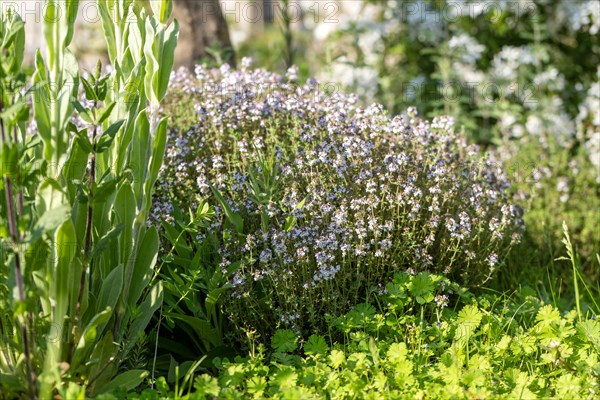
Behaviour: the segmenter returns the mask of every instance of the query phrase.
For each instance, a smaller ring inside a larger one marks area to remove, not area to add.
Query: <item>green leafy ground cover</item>
[[[359,304],[349,313],[330,320],[329,329],[343,335],[343,340],[332,341],[329,335],[312,335],[302,341],[293,330],[278,330],[267,345],[257,344],[249,337],[251,349],[248,356],[231,359],[216,358],[212,361],[219,371],[216,375],[206,374],[181,379],[181,388],[190,387],[193,394],[181,397],[171,390],[163,377],[157,384],[160,395],[153,391],[145,391],[138,395],[121,393],[124,398],[153,399],[157,398],[224,399],[265,398],[284,399],[343,398],[386,399],[392,398],[441,399],[499,398],[504,399],[594,399],[600,392],[600,322],[593,317],[588,318],[573,311],[564,313],[524,291],[508,295],[486,294],[477,296],[440,276],[423,273],[413,276],[404,273],[396,275],[386,287],[387,293],[377,298],[379,305]]]

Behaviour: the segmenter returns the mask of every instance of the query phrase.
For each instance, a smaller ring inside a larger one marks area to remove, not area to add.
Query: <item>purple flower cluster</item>
[[[171,130],[164,165],[155,198],[154,220],[172,219],[172,204],[193,209],[203,197],[215,204],[216,218],[209,230],[223,238],[219,252],[225,264],[241,260],[241,266],[231,277],[237,318],[247,318],[248,326],[257,323],[252,316],[256,306],[249,301],[257,287],[268,288],[271,317],[260,316],[276,325],[292,314],[310,322],[327,313],[343,312],[361,294],[387,280],[394,272],[410,270],[442,273],[472,285],[482,284],[500,264],[510,247],[519,241],[523,227],[520,209],[513,204],[508,181],[489,158],[480,157],[478,150],[452,131],[453,119],[444,116],[430,121],[420,120],[413,108],[403,116],[388,117],[380,104],[361,109],[354,94],[327,93],[314,79],[299,85],[295,80],[297,73],[293,68],[284,76],[252,68],[246,59],[238,71],[225,66],[211,71],[199,65],[194,74],[181,70],[172,76],[172,95],[188,99],[184,107],[194,107],[198,123],[187,131]],[[221,191],[232,210],[244,218],[244,235],[236,235],[211,195],[211,185]],[[261,160],[273,158],[275,176],[259,201],[254,182],[266,169]],[[164,112],[177,114],[172,104]]]

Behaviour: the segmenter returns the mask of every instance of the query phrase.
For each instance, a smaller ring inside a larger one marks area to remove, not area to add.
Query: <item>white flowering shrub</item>
[[[331,65],[320,69],[320,76],[344,84],[381,102],[389,109],[398,111],[418,102],[420,112],[436,115],[441,111],[452,114],[474,139],[483,142],[505,135],[515,138],[532,135],[550,134],[564,144],[571,139],[575,130],[577,107],[598,80],[597,67],[600,57],[597,36],[600,29],[600,9],[597,2],[585,0],[430,0],[396,1],[360,0],[352,3],[355,12],[340,13],[338,24],[325,24],[330,31],[322,35],[322,29],[315,28],[314,35],[322,52],[331,51],[338,56]]]
[[[374,99],[392,112],[400,112],[410,105],[416,105],[423,116],[453,115],[457,127],[476,143],[496,150],[517,189],[527,198],[527,237],[522,246],[523,254],[536,268],[522,268],[523,257],[519,253],[506,274],[518,283],[520,274],[552,266],[553,271],[570,280],[571,267],[554,263],[556,249],[562,246],[562,222],[569,224],[585,270],[597,277],[596,254],[600,252],[597,208],[600,203],[600,69],[600,43],[597,38],[600,31],[600,2],[585,0],[423,0],[401,1],[358,0],[354,2],[340,2],[339,24],[322,24],[314,29],[315,48],[328,62],[323,67],[312,61],[310,72],[320,77],[346,85],[367,100]]]
[[[198,232],[197,241],[217,239],[218,262],[224,270],[233,264],[235,268],[230,277],[231,298],[222,305],[234,323],[263,332],[285,325],[301,331],[321,326],[326,314],[338,315],[380,289],[394,273],[427,271],[444,274],[471,286],[483,284],[501,264],[511,246],[519,241],[523,229],[520,209],[513,204],[507,180],[492,158],[481,158],[477,150],[453,131],[451,117],[441,117],[429,122],[418,118],[413,108],[404,116],[389,117],[380,105],[360,108],[354,95],[322,93],[320,84],[312,80],[304,84],[296,84],[296,69],[290,69],[285,77],[250,67],[250,60],[244,60],[241,71],[230,70],[227,66],[212,71],[198,65],[195,75],[181,70],[173,76],[170,108],[195,110],[197,124],[189,129],[171,131],[160,181],[156,194],[154,220],[176,220],[178,209],[193,209],[205,198],[215,206],[215,217],[209,227]]]

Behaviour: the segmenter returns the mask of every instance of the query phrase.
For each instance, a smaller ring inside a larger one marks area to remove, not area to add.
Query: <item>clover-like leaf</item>
[[[206,396],[210,395],[214,396],[218,396],[220,390],[218,382],[215,378],[207,374],[204,374],[197,377],[194,381],[194,387],[200,396],[201,395]]]
[[[408,353],[406,344],[402,342],[403,343],[392,343],[389,348],[386,354],[387,360],[394,364],[405,360]]]
[[[273,337],[271,343],[273,349],[278,352],[289,352],[294,351],[297,347],[298,336],[291,330],[287,329],[285,330],[278,330]]]
[[[363,318],[367,318],[371,317],[375,315],[376,311],[374,307],[367,303],[362,303],[357,305],[354,309],[356,312],[360,314]]]
[[[420,304],[428,303],[434,300],[434,293],[435,285],[432,279],[430,274],[425,272],[419,274],[414,277],[409,285],[409,292],[414,296],[416,301]]]
[[[481,322],[483,315],[476,305],[467,305],[460,311],[457,320],[458,326],[456,332],[456,338],[458,342],[463,344],[467,342],[474,332],[479,326]]]
[[[600,323],[596,320],[587,320],[582,322],[577,325],[577,334],[583,339],[596,346],[600,347]]]
[[[342,351],[338,350],[333,350],[329,356],[329,365],[334,368],[338,368],[343,364],[345,363],[346,359],[345,355]]]
[[[328,350],[328,346],[325,340],[322,336],[316,335],[311,335],[308,340],[304,345],[304,350],[305,354],[310,355],[325,355]]]
[[[273,383],[283,389],[288,389],[297,387],[298,374],[290,367],[283,367],[276,372],[272,378]]]
[[[551,324],[560,320],[560,315],[557,309],[551,305],[545,305],[539,309],[536,319],[541,325],[546,326]]]

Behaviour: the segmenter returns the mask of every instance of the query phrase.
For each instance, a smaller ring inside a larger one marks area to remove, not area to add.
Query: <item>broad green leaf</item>
[[[123,224],[123,231],[119,239],[120,251],[119,256],[121,263],[125,264],[129,258],[133,245],[133,222],[136,216],[136,212],[135,199],[132,188],[129,184],[123,184],[116,196],[113,208],[117,218],[117,223]]]
[[[99,294],[96,309],[96,314],[108,308],[114,308],[121,294],[123,287],[123,265],[117,265],[104,280],[102,283],[102,287]]]
[[[107,384],[99,388],[94,392],[97,394],[108,393],[116,389],[121,388],[127,391],[131,391],[141,384],[148,375],[148,371],[144,370],[137,370],[129,370],[120,374],[113,379]]]
[[[16,13],[11,15],[7,20],[8,24],[8,33],[4,39],[4,44],[6,47],[10,47],[11,51],[9,59],[10,63],[9,68],[9,73],[14,74],[19,73],[24,58],[25,38],[25,28],[24,23],[20,16]]]
[[[88,154],[92,152],[93,148],[88,136],[86,130],[82,130],[77,132],[74,143],[76,143],[77,147],[81,148],[84,152],[88,153]]]
[[[294,227],[296,223],[296,219],[293,215],[289,215],[285,220],[284,231],[289,232]]]
[[[123,229],[123,224],[118,224],[110,229],[103,237],[98,240],[93,249],[91,255],[92,259],[97,258],[101,253],[107,249],[111,240],[118,238],[118,237]]]
[[[88,351],[97,341],[98,331],[107,323],[112,315],[112,308],[107,308],[94,316],[87,325],[83,331],[75,349],[71,364],[72,369],[77,369],[82,362],[89,362],[89,356]]]
[[[538,321],[541,326],[547,326],[551,324],[560,320],[560,316],[559,312],[556,308],[551,305],[545,305],[539,309],[538,313],[536,316],[536,321]]]
[[[97,122],[97,124],[101,124],[106,120],[108,119],[115,107],[117,103],[116,102],[112,102],[109,106],[105,108],[103,112]]]
[[[116,188],[117,188],[122,179],[108,179],[110,180],[105,180],[99,183],[94,185],[93,197],[94,205],[96,206],[106,201],[110,198],[114,196]]]
[[[311,335],[308,340],[304,345],[304,350],[305,354],[314,356],[318,355],[325,356],[328,350],[328,346],[325,340],[322,336],[316,335]]]
[[[329,356],[328,355],[329,363],[331,367],[336,369],[340,367],[346,362],[346,358],[344,352],[336,349],[337,350],[332,350]]]
[[[74,99],[73,104],[74,108],[76,109],[79,114],[79,115],[85,122],[89,123],[93,123],[89,110],[84,107],[83,106],[79,101],[75,100]]]
[[[145,24],[131,24],[129,31],[128,42],[130,54],[137,64],[143,56],[143,52],[145,35]]]
[[[73,141],[65,164],[63,168],[63,175],[67,181],[82,180],[88,163],[89,150],[86,149],[78,143]]]
[[[274,350],[278,352],[290,352],[294,351],[297,347],[297,343],[298,339],[297,335],[292,330],[287,329],[283,330],[278,330],[274,335],[271,341],[271,345]]]
[[[179,32],[179,23],[176,21],[165,29],[155,18],[149,18],[146,22],[146,41],[144,51],[147,63],[146,64],[145,85],[146,95],[151,105],[151,110],[157,110],[161,101],[166,93],[174,60],[174,53],[177,43]]]
[[[376,345],[375,340],[373,337],[369,337],[369,350],[375,367],[379,367],[379,350]]]
[[[414,296],[416,301],[420,304],[423,304],[431,302],[434,300],[434,294],[435,286],[430,274],[424,272],[418,274],[412,278],[412,281],[409,286],[409,292]]]
[[[226,217],[228,220],[234,227],[237,233],[243,233],[243,220],[240,215],[234,213],[229,205],[224,198],[220,191],[216,188],[211,185],[210,188],[212,192],[216,198],[220,206],[222,207]]]
[[[117,133],[125,121],[123,120],[119,120],[108,127],[103,133],[98,142],[96,146],[96,150],[99,154],[103,152],[109,148],[114,140]]]
[[[134,181],[136,175],[137,169],[130,167],[135,167],[137,164],[132,154],[136,150],[137,146],[130,146],[134,136],[134,131],[136,128],[137,119],[140,113],[146,113],[143,111],[139,112],[138,110],[145,101],[136,89],[132,103],[128,103],[129,99],[119,98],[119,104],[116,111],[112,117],[127,117],[126,122],[124,127],[116,137],[117,146],[113,146],[111,153],[114,164],[111,166],[117,175],[121,175],[128,167],[134,174]],[[109,121],[113,118],[111,117]],[[137,188],[135,192],[137,193]]]
[[[61,19],[66,19],[67,27],[67,32],[65,36],[64,41],[62,44],[66,48],[71,42],[73,35],[74,30],[74,26],[77,14],[79,0],[67,0],[66,3],[66,16]]]
[[[117,48],[116,31],[118,28],[118,21],[113,20],[111,17],[111,11],[115,6],[114,0],[97,0],[98,8],[102,21],[102,25],[108,49],[109,57],[114,66],[117,62]]]
[[[153,141],[152,155],[150,161],[148,172],[148,175],[144,184],[144,201],[142,204],[142,210],[149,211],[151,204],[152,189],[158,177],[158,174],[162,165],[164,155],[166,146],[167,136],[167,119],[163,118],[158,124]]]
[[[51,134],[51,127],[50,106],[52,99],[48,83],[47,67],[39,49],[37,49],[35,60],[36,70],[33,76],[33,81],[37,89],[33,93],[33,105],[34,115],[36,122],[37,129],[43,141],[45,158],[51,160],[52,147]]]
[[[136,119],[132,134],[135,145],[131,149],[131,162],[134,173],[134,180],[133,185],[136,198],[136,203],[138,208],[142,209],[142,202],[144,186],[148,172],[148,168],[143,168],[148,165],[148,149],[150,138],[149,133],[150,127],[145,110],[139,113]]]
[[[84,88],[85,93],[87,100],[95,102],[99,101],[95,90],[89,82],[89,81],[82,77],[80,79]]]
[[[164,314],[173,319],[181,321],[186,324],[190,326],[194,331],[199,339],[205,342],[209,343],[213,346],[219,345],[221,341],[217,332],[209,321],[196,317],[175,313]]]
[[[162,101],[168,89],[170,77],[174,62],[174,53],[177,45],[179,34],[179,24],[176,19],[167,29],[165,33],[166,39],[163,46],[160,46],[160,54],[157,56],[160,61],[160,65],[157,90],[158,102]]]
[[[145,233],[141,242],[135,262],[130,285],[128,303],[129,307],[133,307],[139,299],[143,291],[147,286],[150,281],[158,255],[159,243],[158,233],[155,227],[150,227]]]
[[[69,310],[75,310],[79,298],[80,281],[83,268],[80,257],[74,257],[71,263],[70,274],[70,279],[68,287],[68,291],[70,295],[70,299]],[[87,309],[88,301],[88,286],[86,281],[84,284],[84,289],[82,295],[82,300],[80,306],[80,314],[84,315]],[[68,338],[71,339],[71,334],[68,332]]]
[[[206,297],[205,303],[206,311],[207,316],[211,316],[215,310],[219,300],[221,296],[226,289],[225,287],[219,287],[221,288],[216,288],[209,291]]]
[[[150,0],[150,2],[154,15],[158,16],[161,23],[165,24],[169,19],[171,15],[173,6],[173,0]]]
[[[72,262],[78,250],[78,245],[73,222],[68,218],[58,229],[55,235],[56,251],[56,261],[55,268],[56,274],[54,278],[55,291],[54,302],[55,300],[54,323],[59,324],[62,332],[62,325],[68,310],[70,301],[70,283],[79,277],[73,276]]]
[[[18,101],[10,107],[4,109],[2,113],[0,113],[0,117],[5,121],[12,123],[16,122],[16,118],[23,112],[23,110],[27,108],[27,104],[23,101]]]
[[[131,326],[125,347],[125,354],[135,345],[141,334],[146,328],[150,320],[158,308],[162,305],[163,297],[163,291],[162,282],[159,281],[149,292],[137,311],[136,318],[132,321]]]
[[[402,342],[403,343],[392,343],[389,348],[386,355],[387,360],[393,365],[402,362],[407,358],[408,352],[406,344]]]
[[[119,345],[115,341],[112,332],[107,331],[101,339],[96,344],[93,348],[92,353],[85,365],[88,366],[90,376],[98,376],[93,386],[89,388],[92,395],[95,395],[95,387],[100,387],[107,383],[116,371],[116,362],[110,360],[117,355],[119,351]]]
[[[11,143],[4,142],[0,146],[0,156],[1,168],[0,170],[2,177],[9,177],[17,175],[19,172],[19,147]]]
[[[481,312],[476,305],[467,305],[460,311],[457,320],[458,325],[456,330],[455,337],[459,344],[464,345],[472,336],[475,331],[479,326],[481,322],[483,316]]]
[[[146,35],[144,47],[144,53],[146,61],[145,69],[144,84],[145,93],[150,105],[150,110],[158,110],[159,102],[155,91],[158,85],[154,80],[158,73],[160,67],[156,47],[160,47],[161,43],[155,43],[155,41],[161,37],[160,33],[157,30],[159,29],[156,19],[148,18],[145,22],[145,29]]]
[[[68,204],[67,198],[63,188],[59,182],[55,179],[48,177],[43,180],[38,187],[37,192],[36,206],[39,214],[42,214],[49,210],[55,209],[60,211],[62,207]],[[48,217],[55,219],[56,215],[52,216],[50,213]],[[59,221],[56,225],[57,226],[64,221]],[[49,174],[53,174],[55,171],[49,171]],[[45,225],[38,222],[38,225]]]
[[[71,207],[68,205],[60,205],[60,206],[46,211],[38,220],[35,226],[32,231],[32,241],[33,241],[40,237],[44,233],[53,231],[56,229],[67,220],[69,219],[71,211]]]

